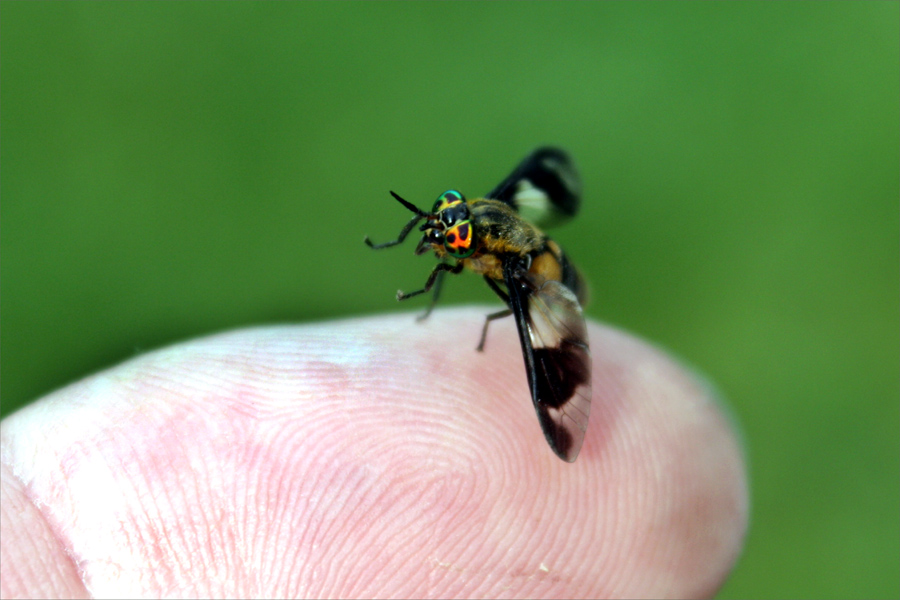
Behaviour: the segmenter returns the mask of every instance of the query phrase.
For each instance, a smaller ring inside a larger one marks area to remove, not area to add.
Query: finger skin
[[[492,323],[484,354],[475,353],[485,310],[468,308],[437,312],[420,325],[409,314],[301,326],[243,330],[193,341],[148,354],[69,386],[4,420],[0,429],[3,474],[2,596],[153,596],[406,597],[694,597],[714,595],[738,557],[747,521],[747,490],[742,455],[731,426],[706,386],[656,348],[615,330],[590,323],[594,391],[591,419],[582,451],[574,465],[559,460],[546,445],[531,403],[513,320]],[[41,544],[11,546],[26,531],[40,531]]]

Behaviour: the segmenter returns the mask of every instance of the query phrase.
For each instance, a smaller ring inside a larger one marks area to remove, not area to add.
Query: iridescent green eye
[[[432,211],[434,213],[438,213],[446,207],[459,202],[465,202],[465,197],[458,190],[448,190],[439,196],[434,205]]]

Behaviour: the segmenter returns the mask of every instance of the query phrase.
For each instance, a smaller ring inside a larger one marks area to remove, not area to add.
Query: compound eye
[[[465,203],[465,198],[462,193],[456,190],[448,190],[440,195],[433,206],[432,212],[436,214],[449,206],[462,202]]]
[[[458,223],[446,231],[444,237],[444,245],[450,255],[456,258],[465,258],[472,255],[477,247],[474,241],[474,231],[471,221],[467,220]]]

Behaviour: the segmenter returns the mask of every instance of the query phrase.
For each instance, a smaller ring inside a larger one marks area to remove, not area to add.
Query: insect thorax
[[[494,200],[475,200],[470,202],[470,207],[475,233],[479,241],[479,251],[484,254],[515,254],[523,256],[540,251],[545,247],[546,236],[532,224],[522,218],[507,204]]]

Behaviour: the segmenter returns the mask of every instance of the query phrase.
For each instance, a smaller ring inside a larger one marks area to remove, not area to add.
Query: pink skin
[[[697,597],[714,595],[738,557],[747,523],[747,486],[740,444],[709,388],[658,349],[617,330],[589,323],[593,368],[593,409],[584,447],[574,465],[558,460],[544,441],[531,402],[512,318],[492,323],[484,354],[475,353],[485,308],[438,311],[420,325],[409,314],[307,325],[248,329],[205,338],[150,353],[61,389],[2,421],[2,528],[0,588],[3,597],[147,596],[278,597]]]

